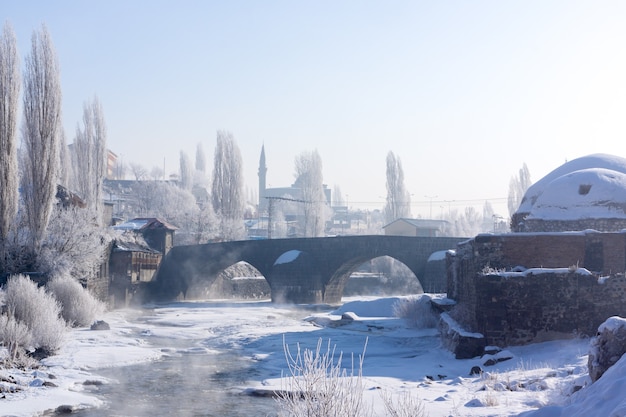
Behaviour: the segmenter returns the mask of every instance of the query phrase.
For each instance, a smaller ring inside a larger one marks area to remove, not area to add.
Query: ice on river
[[[420,398],[429,416],[503,416],[514,415],[550,404],[566,404],[582,396],[589,382],[586,366],[589,341],[577,339],[509,348],[505,352],[511,359],[488,367],[484,366],[485,358],[458,360],[440,345],[436,329],[414,329],[405,320],[393,317],[393,305],[400,297],[374,298],[348,299],[340,309],[332,311],[321,306],[299,307],[272,304],[266,301],[243,302],[217,301],[177,302],[139,310],[118,310],[106,313],[102,318],[110,324],[111,330],[99,331],[76,329],[71,332],[65,345],[57,355],[44,360],[44,367],[34,371],[0,370],[0,387],[11,385],[4,381],[15,377],[21,390],[0,394],[0,414],[6,416],[33,416],[66,404],[81,407],[98,407],[103,404],[97,396],[97,383],[113,383],[98,375],[98,369],[159,360],[169,354],[209,355],[220,350],[235,350],[253,363],[258,372],[241,386],[241,390],[281,388],[280,378],[287,370],[283,349],[283,341],[294,348],[298,343],[302,349],[314,349],[320,339],[328,341],[346,358],[362,354],[367,340],[363,371],[366,401],[373,403],[375,415],[385,416],[381,392],[395,396],[405,392]],[[481,375],[469,375],[473,366],[481,366],[485,372]],[[57,387],[42,386],[45,381],[52,381]],[[570,398],[575,387],[584,387]]]

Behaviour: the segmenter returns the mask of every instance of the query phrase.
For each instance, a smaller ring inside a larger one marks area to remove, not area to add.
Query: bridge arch
[[[419,274],[424,272],[421,270],[414,270],[411,266],[415,267],[415,265],[408,265],[400,259],[388,254],[378,254],[368,256],[355,256],[352,258],[346,260],[337,270],[333,272],[330,279],[326,285],[325,292],[325,296],[334,298],[340,300],[343,296],[344,291],[353,273],[359,269],[365,263],[378,259],[386,257],[390,258],[394,262],[396,262],[402,265],[411,272],[413,276],[420,288],[423,288],[421,281],[424,277],[420,278]]]
[[[268,281],[258,269],[249,263],[243,260],[235,263],[218,272],[213,280],[210,276],[199,277],[187,291],[186,298],[201,299],[228,298],[239,299],[265,299],[270,297],[271,292]]]
[[[393,257],[386,255],[370,259],[358,266],[349,273],[346,281],[343,287],[342,297],[350,296],[385,295],[397,295],[418,294],[424,291],[421,282],[424,277],[419,277],[405,264]]]

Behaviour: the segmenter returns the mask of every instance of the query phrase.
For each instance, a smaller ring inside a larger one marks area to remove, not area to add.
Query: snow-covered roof
[[[136,218],[115,226],[114,225],[114,229],[119,230],[132,230],[139,231],[148,229],[152,229],[163,228],[169,230],[177,230],[178,228],[174,226],[163,220],[156,218]]]
[[[438,229],[448,223],[447,221],[443,220],[422,219],[400,218],[391,222],[383,227],[383,229],[389,226],[398,222],[402,222],[407,223],[417,228],[422,229]]]
[[[559,177],[549,183],[537,198],[529,213],[527,219],[557,220],[600,219],[626,218],[626,174],[618,171],[601,168],[591,168],[575,171]]]
[[[599,174],[594,178],[589,174],[573,176],[569,174],[590,169],[597,169],[613,171],[617,174],[626,174],[626,159],[617,156],[605,154],[593,154],[569,161],[554,170],[528,188],[518,209],[516,214],[525,214],[533,212],[534,207],[538,201],[543,204],[542,214],[546,215],[546,209],[549,201],[554,202],[561,199],[562,207],[565,201],[571,202],[576,199],[578,205],[569,209],[568,218],[581,218],[580,214],[585,216],[590,212],[586,209],[581,212],[584,202],[592,203],[592,196],[583,198],[578,191],[582,181],[593,181],[591,189],[595,186],[594,195],[601,189],[612,187],[613,192],[618,192],[618,195],[613,194],[610,199],[615,200],[626,199],[622,194],[626,194],[626,183],[619,183],[623,178],[618,175],[613,179],[605,174]],[[611,184],[599,185],[608,179]],[[556,181],[558,186],[550,184]],[[557,209],[553,214],[560,214]],[[594,213],[598,216],[603,213]],[[535,213],[535,217],[541,214]]]

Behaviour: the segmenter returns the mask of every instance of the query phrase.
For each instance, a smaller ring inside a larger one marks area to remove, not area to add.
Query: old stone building
[[[626,232],[608,233],[588,231],[573,233],[561,233],[481,235],[458,245],[454,255],[449,255],[448,297],[456,302],[452,315],[466,330],[483,334],[488,345],[508,346],[583,335],[592,336],[603,321],[612,316],[626,314]]]
[[[480,235],[458,245],[456,252],[448,254],[448,298],[457,302],[450,314],[466,330],[482,336],[485,344],[502,346],[522,344],[581,335],[592,336],[603,321],[614,315],[626,316],[626,159],[609,155],[597,154],[573,160],[556,169],[528,189],[516,213],[512,217],[511,230],[515,233]]]

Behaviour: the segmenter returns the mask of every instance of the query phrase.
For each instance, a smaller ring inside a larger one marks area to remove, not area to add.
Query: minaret
[[[263,143],[260,158],[258,174],[259,178],[259,191],[258,189],[259,197],[259,211],[266,206],[267,202],[265,198],[266,190],[266,175],[267,171],[265,154],[264,147]]]

